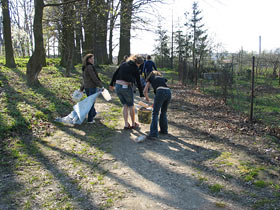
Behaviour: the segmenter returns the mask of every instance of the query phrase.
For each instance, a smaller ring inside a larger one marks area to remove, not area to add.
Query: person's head
[[[89,63],[94,64],[94,55],[92,54],[88,54],[84,56],[83,61],[83,66],[86,66],[88,62]]]
[[[126,61],[129,56],[127,55],[126,54],[123,58],[124,61]]]
[[[146,59],[149,60],[151,60],[151,56],[149,55],[147,55]]]
[[[143,57],[141,55],[135,54],[137,55],[132,55],[126,59],[128,60],[126,61],[131,61],[135,62],[135,63],[138,67],[142,64],[144,63]]]
[[[162,74],[158,71],[153,70],[147,77],[146,80],[147,82],[148,80],[151,76],[160,76],[161,78]]]

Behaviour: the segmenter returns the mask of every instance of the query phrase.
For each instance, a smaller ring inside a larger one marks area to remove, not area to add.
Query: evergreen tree
[[[157,44],[154,51],[156,55],[157,55],[155,60],[158,66],[161,67],[168,67],[170,62],[170,49],[168,46],[169,38],[167,34],[167,30],[162,29],[162,25],[158,25],[158,28],[156,32],[158,36],[158,37],[156,40]]]
[[[199,10],[197,2],[194,2],[192,8],[192,16],[190,20],[190,24],[189,25],[192,33],[192,58],[193,66],[195,66],[195,60],[198,56],[200,61],[202,60],[207,51],[206,49],[207,47],[207,39],[208,35],[205,33],[208,31],[204,30],[203,31],[204,24],[201,23],[203,18],[201,15],[201,10]],[[188,23],[186,23],[187,24],[188,26]]]

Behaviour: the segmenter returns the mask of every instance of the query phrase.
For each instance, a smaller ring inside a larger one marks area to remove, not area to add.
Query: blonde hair
[[[141,64],[140,65],[144,63],[144,60],[142,56],[137,54],[133,55],[132,55],[128,57],[126,61],[133,61],[137,64]]]
[[[146,81],[148,81],[148,80],[152,75],[157,76],[162,76],[162,74],[158,71],[152,70],[154,71],[150,72],[151,73],[147,76]]]
[[[83,59],[82,66],[84,66],[85,67],[88,61],[88,59],[91,59],[89,58],[94,57],[94,55],[90,53],[88,54],[86,54]]]

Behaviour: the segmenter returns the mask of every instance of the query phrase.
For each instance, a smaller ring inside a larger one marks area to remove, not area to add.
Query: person
[[[123,106],[123,116],[125,124],[124,129],[135,129],[139,127],[139,124],[135,122],[134,96],[132,87],[134,80],[136,80],[137,86],[139,91],[140,97],[144,97],[143,90],[140,81],[139,67],[143,62],[143,58],[139,55],[131,55],[131,56],[127,58],[126,62],[122,63],[116,71],[113,76],[109,87],[112,92],[115,88],[115,90]],[[130,125],[128,121],[128,115],[130,115],[131,120],[132,124]]]
[[[170,88],[166,85],[167,79],[163,78],[159,71],[152,71],[148,76],[146,79],[146,85],[144,89],[144,94],[147,101],[149,102],[148,90],[151,84],[155,95],[153,104],[152,121],[150,127],[150,131],[148,136],[146,137],[149,139],[154,139],[158,138],[158,133],[165,134],[169,134],[168,133],[167,108],[171,99],[171,92]],[[160,131],[158,132],[158,119],[159,111],[161,111],[160,116],[159,123]]]
[[[144,64],[143,69],[145,80],[149,74],[154,70],[158,71],[157,70],[155,63],[151,60],[151,56],[149,55],[146,56],[147,60]]]
[[[83,60],[82,71],[83,83],[80,89],[80,91],[86,90],[85,91],[87,96],[93,95],[94,94],[98,91],[98,87],[103,87],[102,82],[99,77],[96,69],[94,65],[94,55],[92,54],[88,54],[84,56]],[[93,104],[88,114],[88,123],[95,123],[94,117],[97,115],[94,104]]]
[[[144,75],[144,65],[146,61],[145,57],[144,59],[144,63],[140,65],[139,69],[140,71],[140,80],[143,88],[143,90],[146,84],[145,78],[143,77]]]
[[[120,63],[120,65],[125,62],[126,62],[126,61],[129,56],[128,55],[124,55],[123,59]]]

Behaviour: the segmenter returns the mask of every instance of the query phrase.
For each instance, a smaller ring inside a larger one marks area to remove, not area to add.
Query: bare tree
[[[73,64],[74,44],[74,5],[72,4],[63,4],[62,7],[63,9],[62,14],[62,34],[61,45],[62,49],[61,60],[60,65],[66,67],[66,76],[70,76],[71,69],[73,68]],[[64,3],[67,3],[67,0],[63,0]]]
[[[130,33],[131,27],[132,14],[133,4],[133,0],[123,0],[122,2],[121,0],[120,21],[120,36],[119,45],[120,45],[118,57],[118,62],[119,64],[125,55],[130,55],[130,45],[131,31]]]
[[[9,11],[9,1],[7,0],[1,0],[3,17],[3,32],[4,36],[5,52],[6,66],[11,68],[15,68],[16,67],[13,50],[12,44],[11,33],[11,21]]]
[[[35,49],[32,55],[27,64],[27,70],[26,74],[27,78],[27,83],[30,85],[35,85],[39,84],[39,82],[38,77],[43,65],[45,58],[45,52],[43,40],[42,18],[43,16],[44,0],[34,0],[35,11],[33,28],[34,32],[35,44]]]
[[[109,0],[111,1],[110,4],[109,23],[109,45],[108,43],[109,49],[109,63],[113,63],[113,54],[112,56],[113,50],[113,29],[114,31],[116,21],[119,14],[119,8],[121,1],[119,0],[116,6],[114,6],[114,0]]]

